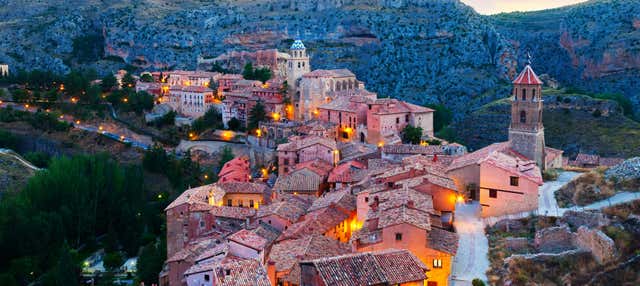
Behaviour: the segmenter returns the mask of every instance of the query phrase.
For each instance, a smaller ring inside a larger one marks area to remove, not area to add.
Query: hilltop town
[[[189,125],[213,110],[219,114],[224,129],[236,131],[217,131],[213,138],[220,141],[243,141],[250,149],[222,165],[217,182],[187,189],[165,208],[167,255],[159,280],[161,285],[452,285],[471,280],[488,281],[484,273],[490,266],[472,260],[476,251],[469,240],[485,233],[482,225],[491,225],[503,218],[521,218],[541,211],[539,198],[546,198],[544,181],[563,168],[577,169],[615,166],[625,160],[581,154],[573,161],[563,156],[563,151],[545,145],[543,117],[542,82],[528,63],[512,81],[511,108],[508,142],[497,142],[471,153],[462,145],[434,136],[434,110],[392,98],[385,98],[367,90],[354,73],[346,69],[314,70],[310,65],[310,57],[302,40],[295,40],[287,52],[272,50],[222,55],[212,60],[200,59],[202,66],[215,67],[223,71],[168,71],[143,73],[135,85],[136,90],[154,94],[156,106],[145,117],[150,122],[175,111],[175,125]],[[189,133],[190,150],[207,152],[206,141],[197,133]],[[600,253],[596,242],[588,243],[581,237],[581,248]],[[248,79],[247,71],[257,74],[268,70],[269,77]],[[225,73],[224,69],[244,68],[244,74]],[[578,234],[586,237],[599,230],[586,229]]]

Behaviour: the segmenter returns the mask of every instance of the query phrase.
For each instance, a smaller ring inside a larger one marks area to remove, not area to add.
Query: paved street
[[[488,253],[488,241],[485,235],[483,222],[479,217],[479,205],[477,202],[470,204],[457,204],[456,207],[454,227],[459,236],[459,244],[457,253],[454,259],[452,273],[452,285],[471,285],[471,281],[475,278],[479,278],[486,281],[486,275],[485,273],[489,266]]]

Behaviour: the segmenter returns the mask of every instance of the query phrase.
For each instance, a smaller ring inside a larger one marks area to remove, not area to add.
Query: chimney
[[[276,277],[276,273],[275,262],[271,260],[269,260],[267,264],[267,271],[268,277],[270,281],[272,286],[276,286],[277,284]]]

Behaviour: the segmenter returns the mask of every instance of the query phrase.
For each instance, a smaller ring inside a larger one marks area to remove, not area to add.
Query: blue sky
[[[555,8],[582,2],[586,0],[460,0],[475,9],[479,14],[494,14],[502,12],[525,11],[541,10],[546,9]]]

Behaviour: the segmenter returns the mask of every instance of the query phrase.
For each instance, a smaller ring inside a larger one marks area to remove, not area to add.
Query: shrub
[[[472,280],[472,286],[485,286],[485,283],[480,279],[476,278]]]
[[[558,176],[559,175],[557,170],[555,169],[548,169],[544,171],[543,172],[543,180],[546,181],[552,181],[557,180]]]
[[[601,116],[602,114],[602,112],[598,109],[597,109],[592,112],[592,116],[597,118]]]

